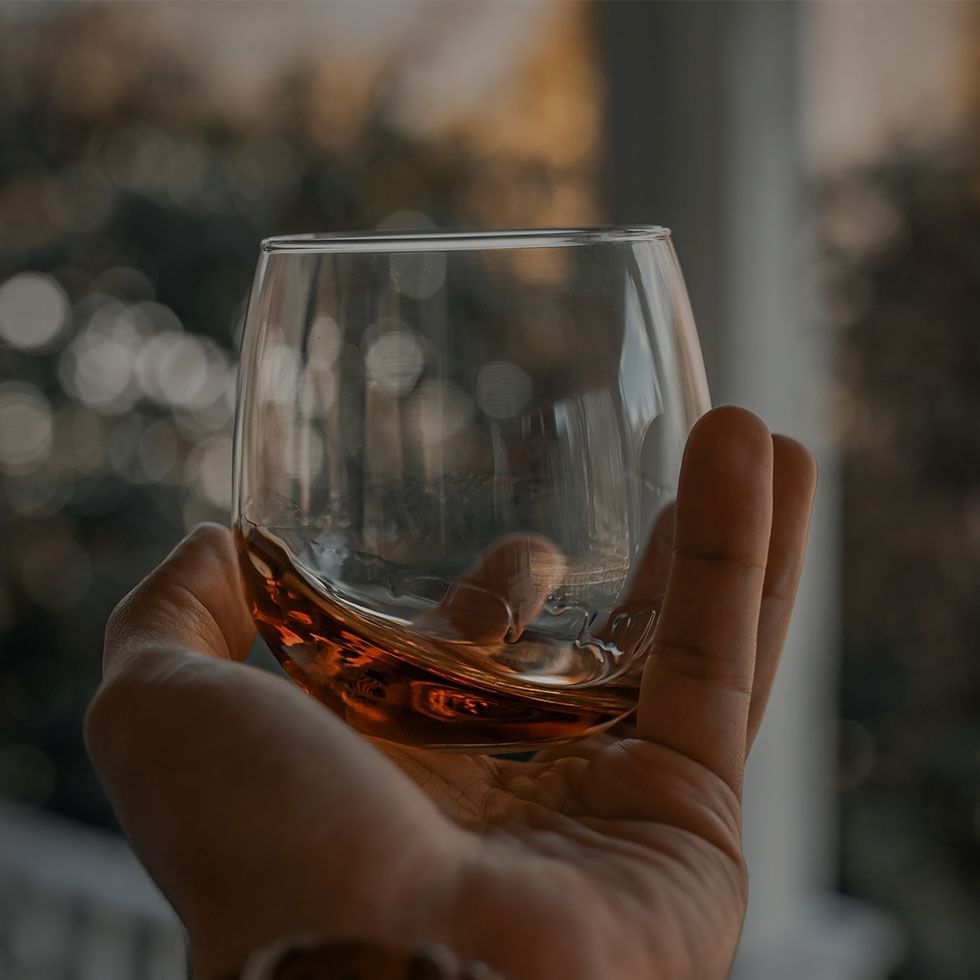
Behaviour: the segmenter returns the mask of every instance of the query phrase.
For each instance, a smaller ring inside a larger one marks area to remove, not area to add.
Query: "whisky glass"
[[[647,228],[323,235],[266,239],[262,246],[244,330],[235,445],[233,515],[244,588],[259,632],[293,681],[367,736],[431,748],[508,753],[571,740],[610,726],[633,711],[663,588],[651,586],[648,540],[669,522],[685,437],[710,403],[696,330],[668,230]],[[636,587],[641,562],[647,563],[643,588]]]

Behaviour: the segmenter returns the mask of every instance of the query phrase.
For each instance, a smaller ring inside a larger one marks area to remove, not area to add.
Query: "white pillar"
[[[774,430],[793,435],[815,450],[822,470],[806,568],[779,678],[747,775],[744,828],[750,872],[750,909],[733,977],[749,980],[883,980],[899,949],[890,923],[868,906],[833,895],[836,873],[836,807],[832,785],[836,680],[839,651],[840,487],[823,404],[832,357],[830,332],[822,325],[809,273],[815,257],[803,164],[800,104],[801,7],[797,3],[603,4],[605,53],[610,85],[608,200],[612,220],[672,224],[702,336],[714,403],[735,402],[758,412]]]

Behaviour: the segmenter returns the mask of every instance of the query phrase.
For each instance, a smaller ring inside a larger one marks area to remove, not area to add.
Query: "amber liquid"
[[[330,597],[324,587],[295,564],[281,544],[255,528],[238,529],[236,535],[246,592],[258,630],[292,680],[364,734],[406,744],[444,749],[510,752],[576,739],[604,728],[629,714],[636,705],[638,676],[636,670],[614,682],[570,690],[536,690],[531,686],[508,682],[473,669],[473,650],[468,650],[465,664],[448,643],[419,642],[418,634],[408,629],[401,632]]]

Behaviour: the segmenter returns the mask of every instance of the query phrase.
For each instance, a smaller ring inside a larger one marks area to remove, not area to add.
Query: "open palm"
[[[230,534],[216,526],[200,528],[118,606],[107,631],[105,681],[88,716],[90,750],[134,847],[188,927],[197,970],[207,978],[233,972],[257,944],[301,932],[409,943],[442,942],[466,957],[483,960],[508,978],[660,978],[709,980],[726,975],[745,909],[746,879],[740,840],[741,771],[768,697],[799,576],[815,477],[812,459],[796,442],[771,435],[755,417],[739,409],[719,409],[704,417],[690,437],[681,477],[666,595],[643,680],[635,729],[628,736],[601,735],[526,762],[432,752],[367,741],[286,681],[242,664],[255,635],[241,593]],[[649,557],[648,589],[662,591]]]

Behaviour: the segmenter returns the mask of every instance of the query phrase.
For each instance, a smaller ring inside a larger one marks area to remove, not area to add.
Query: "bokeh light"
[[[312,334],[315,344],[310,354],[311,358],[315,357],[318,366],[324,368],[332,366],[336,361],[340,353],[342,342],[341,332],[335,319],[328,314],[320,314],[315,318],[312,328]]]
[[[142,325],[146,334],[155,332],[164,333],[180,334],[183,329],[182,322],[173,309],[161,302],[150,300],[145,300],[130,305],[130,314],[134,321]]]
[[[151,301],[154,294],[154,287],[148,276],[141,270],[125,266],[115,266],[98,275],[92,282],[90,287],[93,293],[117,298],[132,303]],[[139,308],[131,306],[131,311]]]
[[[29,351],[47,348],[55,342],[67,324],[70,310],[67,294],[55,279],[48,275],[37,273],[22,273],[7,280],[0,288],[0,337],[13,348]]]
[[[284,344],[272,343],[262,353],[258,367],[261,377],[259,389],[270,404],[280,407],[288,407],[293,405],[297,392],[300,373],[300,365],[299,356],[294,349]]]
[[[407,327],[383,333],[370,342],[365,357],[365,368],[369,383],[387,394],[401,396],[412,390],[421,375],[425,361],[425,355],[417,338]]]
[[[0,628],[5,628],[0,687],[0,745],[41,746],[39,756],[14,753],[10,772],[35,764],[43,777],[21,795],[90,821],[106,823],[109,811],[92,778],[71,782],[87,764],[79,733],[81,706],[97,682],[103,623],[114,603],[174,544],[182,526],[229,517],[235,378],[250,279],[261,237],[291,232],[477,226],[490,211],[495,225],[525,205],[520,222],[534,226],[555,211],[555,187],[590,177],[592,165],[581,153],[582,131],[567,127],[577,148],[527,152],[506,134],[519,122],[513,106],[503,113],[472,108],[493,130],[474,152],[470,131],[423,133],[396,115],[407,65],[390,76],[383,72],[389,52],[310,49],[315,58],[282,62],[246,97],[240,85],[216,85],[222,70],[161,24],[169,18],[208,19],[208,5],[131,10],[126,4],[41,5],[25,16],[0,13],[0,101],[12,111],[0,113],[0,461]],[[364,312],[372,328],[363,332],[329,290],[317,296],[309,314],[313,343],[298,356],[292,338],[274,336],[259,360],[269,411],[300,417],[291,437],[282,441],[282,465],[297,477],[351,464],[377,414],[412,431],[430,449],[431,471],[460,463],[475,405],[468,378],[429,380],[429,349],[414,318],[440,312],[447,269],[443,254],[397,257],[383,281],[384,307]],[[537,56],[529,50],[484,95],[494,105],[511,90],[529,100],[536,85],[558,89],[547,77],[530,84],[522,63]],[[343,377],[364,374],[372,384],[368,400],[343,399],[343,427],[332,425]],[[433,10],[390,36],[428,37],[439,17]],[[588,129],[596,96],[577,93]],[[59,773],[54,790],[43,773],[52,763]],[[41,670],[52,678],[46,702]],[[556,19],[583,17],[570,7]]]
[[[193,407],[204,394],[206,402],[211,400],[206,393],[210,374],[208,361],[202,342],[193,335],[174,336],[167,335],[169,340],[156,367],[156,382],[159,390],[167,401],[177,407],[184,408]]]
[[[51,448],[53,429],[53,417],[50,404],[39,388],[27,382],[10,381],[0,383],[0,468],[10,471],[20,471],[33,468],[46,458]]]
[[[473,400],[461,389],[452,383],[438,380],[429,380],[420,385],[410,398],[406,415],[415,432],[423,442],[436,444],[456,437],[465,429],[473,415]]]
[[[481,367],[477,380],[477,402],[481,410],[487,415],[496,419],[510,418],[518,415],[531,397],[531,381],[528,375],[520,366],[508,361],[494,361]]]
[[[291,439],[283,445],[282,465],[287,474],[307,484],[316,479],[322,468],[324,459],[324,446],[316,426],[308,423],[300,423],[294,428]]]
[[[170,476],[177,464],[179,456],[179,441],[172,425],[162,418],[152,422],[144,429],[139,441],[138,450],[138,460],[146,479],[151,482],[163,481]]]
[[[440,290],[444,284],[446,273],[446,257],[444,252],[419,252],[394,253],[390,258],[390,273],[392,284],[396,290],[406,297],[417,300],[427,299]]]
[[[6,473],[3,482],[3,496],[9,509],[21,517],[38,518],[57,514],[73,495],[73,481],[63,474],[59,475],[42,470],[23,474]]]
[[[57,463],[80,474],[93,473],[101,469],[105,460],[107,434],[105,421],[99,414],[83,406],[65,406],[57,412],[55,419],[54,449],[52,455]]]
[[[79,602],[91,584],[92,573],[90,560],[87,553],[70,534],[52,532],[31,543],[24,554],[21,565],[22,582],[26,592],[39,606],[52,611],[61,611],[71,608]]]
[[[160,378],[160,366],[170,350],[183,336],[182,329],[178,321],[175,329],[167,329],[146,341],[142,344],[135,361],[134,368],[135,377],[142,396],[163,405],[167,404],[168,399]]]
[[[333,366],[323,370],[310,370],[309,365],[301,384],[297,406],[299,417],[303,419],[321,419],[327,417],[336,400],[337,392],[337,380],[336,371]]]
[[[66,390],[90,407],[107,414],[119,414],[129,410],[139,398],[139,389],[135,382],[134,369],[143,338],[138,323],[123,304],[115,300],[108,299],[98,302],[88,321],[61,355],[59,366],[59,378]]]
[[[187,465],[187,477],[192,486],[209,504],[227,514],[231,504],[232,481],[231,476],[232,454],[232,441],[230,436],[215,436],[207,439],[191,453]]]
[[[137,457],[144,428],[143,416],[137,412],[121,418],[112,425],[108,439],[106,453],[109,464],[116,473],[136,483],[142,482],[142,472],[139,467]]]

